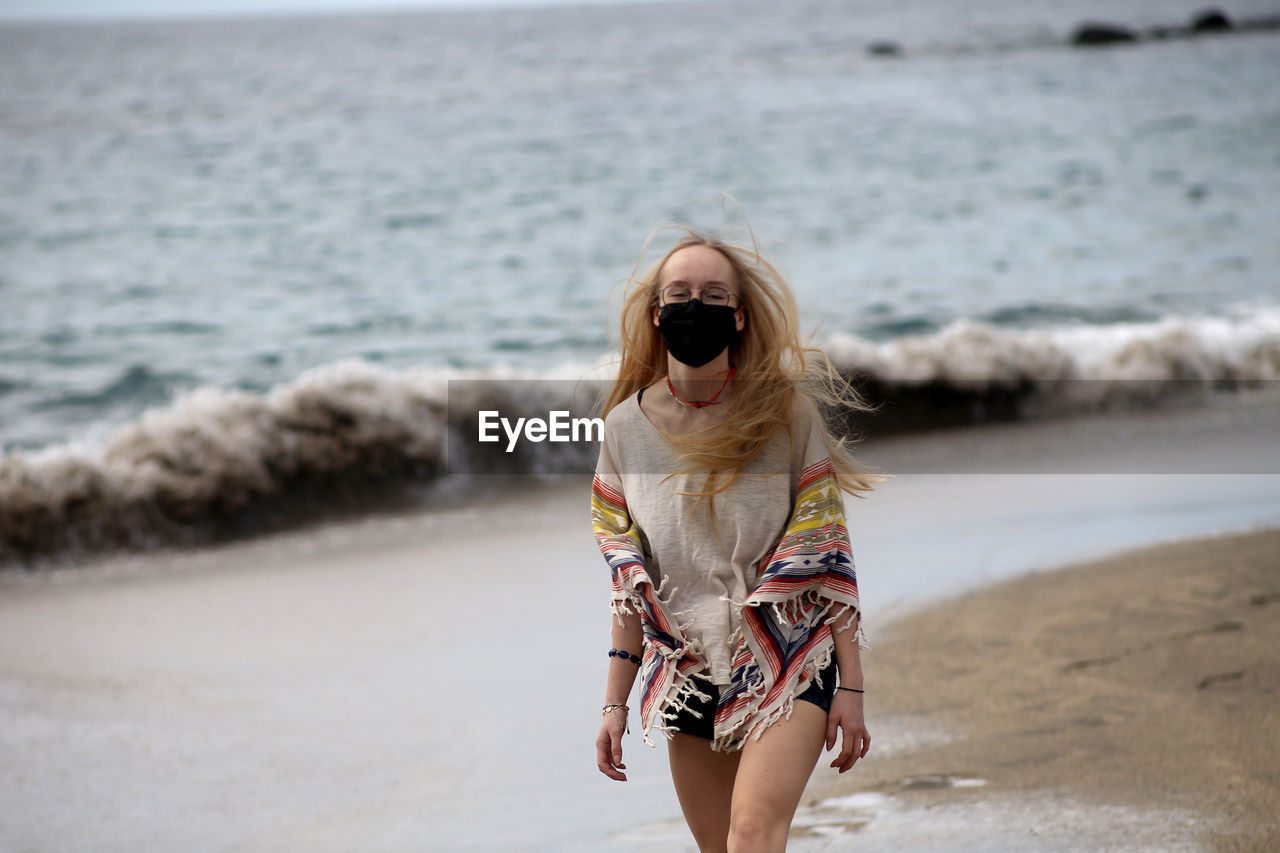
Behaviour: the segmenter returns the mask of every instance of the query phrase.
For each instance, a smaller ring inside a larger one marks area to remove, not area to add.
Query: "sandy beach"
[[[17,851],[258,850],[692,851],[670,783],[663,749],[627,741],[628,784],[614,784],[597,773],[592,754],[607,648],[607,574],[588,527],[585,479],[520,483],[450,506],[319,526],[213,548],[115,557],[50,570],[0,573],[0,848]],[[1116,432],[1113,418],[932,433],[867,447],[866,459],[900,475],[848,509],[872,650],[866,655],[873,753],[848,777],[816,773],[791,846],[798,851],[857,850],[1262,850],[1275,839],[1276,729],[1278,562],[1280,516],[1280,482],[1273,457],[1261,460],[1263,475],[1242,474],[1242,458],[1260,451],[1258,420],[1278,415],[1242,399],[1207,411],[1144,414]],[[1125,454],[1162,473],[1066,473],[1094,453]],[[984,455],[1002,462],[994,474],[970,467]],[[1038,571],[1098,559],[1074,570]]]
[[[1050,801],[1183,815],[1183,822],[1143,828],[1145,835],[1112,841],[1126,848],[1261,851],[1280,848],[1280,625],[1280,527],[1139,549],[1055,571],[1025,576],[938,604],[893,622],[866,661],[868,683],[873,686],[875,717],[940,735],[920,746],[878,753],[852,774],[814,786],[813,802],[863,792],[889,794],[923,812],[996,799],[1008,793]],[[1041,834],[1010,838],[1019,825],[1012,819],[1003,826],[1010,849],[1063,849],[1077,829],[1044,825]]]

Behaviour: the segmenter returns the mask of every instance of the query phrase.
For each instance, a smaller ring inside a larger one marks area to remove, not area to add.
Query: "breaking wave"
[[[841,334],[825,342],[828,353],[845,372],[866,378],[861,386],[872,399],[886,404],[867,431],[888,432],[990,421],[1127,410],[1280,380],[1280,307],[1270,306],[1232,317],[1168,318],[1153,322],[1083,325],[1017,330],[966,320],[956,321],[933,335],[904,337],[880,344]]]
[[[102,441],[72,443],[0,456],[0,564],[30,564],[108,550],[205,543],[305,522],[341,511],[366,512],[446,494],[483,476],[544,476],[589,470],[595,459],[592,444],[524,443],[511,454],[499,445],[480,451],[457,436],[474,431],[478,409],[589,411],[607,379],[608,367],[566,367],[552,375],[501,371],[454,371],[427,367],[398,370],[363,362],[345,362],[314,369],[264,394],[206,387],[188,391],[163,408],[152,409]],[[1010,330],[970,321],[957,322],[933,335],[903,338],[880,344],[841,334],[823,342],[834,361],[881,410],[853,425],[860,435],[1151,406],[1173,398],[1218,393],[1280,379],[1280,307],[1233,318],[1169,319],[1153,323]]]

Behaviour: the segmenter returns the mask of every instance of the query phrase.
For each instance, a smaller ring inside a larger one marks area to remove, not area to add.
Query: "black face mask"
[[[735,319],[736,308],[726,305],[707,306],[699,299],[692,299],[684,303],[672,303],[661,307],[659,315],[659,329],[670,353],[678,361],[692,367],[700,367],[715,359],[720,353],[737,342],[738,334]]]

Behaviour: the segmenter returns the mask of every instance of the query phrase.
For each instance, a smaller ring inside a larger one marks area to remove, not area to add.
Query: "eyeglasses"
[[[728,306],[738,299],[736,295],[723,286],[713,285],[699,289],[694,289],[682,284],[673,284],[663,287],[660,291],[662,304],[687,303],[696,293],[704,305],[719,306]]]

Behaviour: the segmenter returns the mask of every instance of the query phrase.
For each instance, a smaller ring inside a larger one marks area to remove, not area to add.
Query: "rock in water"
[[[1078,26],[1073,35],[1071,43],[1075,46],[1093,46],[1137,42],[1137,36],[1132,30],[1119,25],[1103,23],[1086,23]]]
[[[896,57],[901,56],[903,51],[901,46],[893,42],[883,41],[879,41],[870,44],[867,49],[869,54],[873,56],[892,57]]]
[[[1197,13],[1192,17],[1191,29],[1193,33],[1226,31],[1234,28],[1226,14],[1215,8],[1210,8]]]

